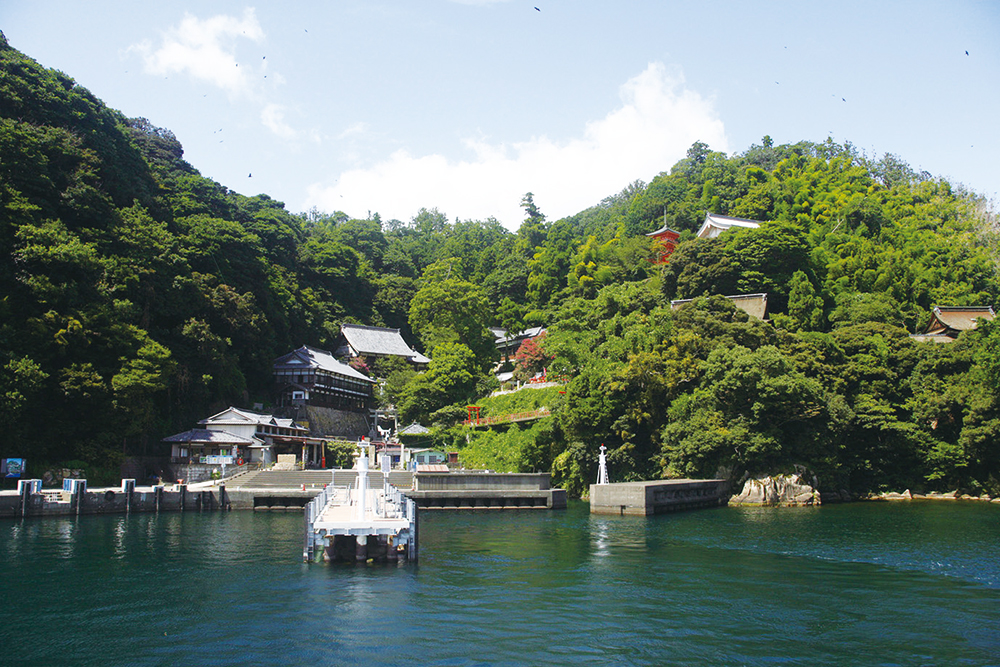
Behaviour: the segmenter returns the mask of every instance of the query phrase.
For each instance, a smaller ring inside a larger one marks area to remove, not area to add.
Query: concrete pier
[[[550,473],[511,473],[461,472],[429,473],[419,472],[414,475],[413,489],[404,493],[416,502],[421,509],[433,510],[478,509],[565,509],[567,505],[565,490],[550,487]]]
[[[417,509],[414,503],[395,491],[384,497],[382,489],[366,489],[363,502],[357,489],[341,488],[331,486],[305,507],[306,532],[303,558],[307,562],[319,560],[349,562],[417,560]]]
[[[21,480],[17,491],[0,491],[0,517],[22,517],[174,511],[250,510],[264,512],[299,512],[331,482],[340,488],[357,485],[358,470],[309,470],[305,471],[257,471],[247,472],[216,482],[138,486],[131,480],[123,480],[122,485],[105,488],[90,488],[84,480],[73,480],[63,489],[42,489],[41,480]],[[384,488],[386,482],[413,500],[423,509],[564,509],[567,503],[565,490],[550,487],[549,473],[527,473],[523,474],[476,472],[416,473],[394,470],[388,473],[370,469],[366,476],[369,488]]]
[[[384,460],[381,489],[370,482],[367,455],[362,449],[356,465],[357,479],[351,487],[340,487],[331,482],[305,508],[305,534],[303,558],[306,562],[317,560],[357,562],[395,562],[401,560],[417,560],[417,505],[388,483],[388,460]]]
[[[209,511],[238,508],[252,508],[256,496],[246,492],[228,493],[225,483],[192,487],[182,484],[137,487],[132,479],[123,479],[120,487],[94,488],[87,487],[87,480],[73,479],[61,489],[42,489],[40,480],[22,480],[17,491],[0,491],[0,517],[15,517],[22,518],[75,515],[150,513],[165,511]],[[303,498],[299,509],[308,500]],[[310,494],[310,499],[318,490]]]
[[[590,485],[590,501],[591,513],[598,514],[633,515],[645,516],[675,511],[724,505],[729,499],[727,480],[716,479],[706,480],[676,479]]]

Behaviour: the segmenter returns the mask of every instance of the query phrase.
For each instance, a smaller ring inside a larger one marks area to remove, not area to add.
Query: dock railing
[[[350,487],[338,487],[331,482],[305,506],[304,513],[305,525],[304,560],[311,561],[315,554],[317,542],[313,526],[329,503],[339,495],[350,501],[351,496]]]
[[[322,489],[304,508],[305,533],[303,551],[304,562],[312,562],[318,559],[319,552],[324,546],[324,537],[316,533],[315,526],[323,515],[324,510],[333,502],[354,506],[358,503],[356,482],[348,486],[338,486],[331,482]],[[394,486],[388,485],[388,493],[371,493],[374,499],[373,510],[377,517],[385,519],[406,519],[410,524],[410,532],[407,538],[407,558],[415,561],[417,557],[417,545],[416,538],[418,505]]]

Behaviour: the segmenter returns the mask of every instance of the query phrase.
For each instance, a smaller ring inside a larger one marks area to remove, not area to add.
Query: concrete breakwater
[[[331,482],[336,486],[350,487],[356,483],[357,473],[352,470],[311,470],[307,471],[257,471],[245,473],[216,483],[182,484],[137,487],[132,480],[123,480],[120,487],[88,489],[86,480],[65,480],[63,489],[42,489],[40,480],[21,480],[18,491],[0,491],[0,517],[23,517],[170,511],[212,511],[217,510],[300,511]],[[391,471],[387,480],[424,509],[562,509],[566,507],[565,490],[551,488],[549,475],[545,473],[514,474],[506,473],[416,473]],[[374,487],[383,485],[382,472],[371,471],[368,480]]]
[[[549,473],[434,472],[418,472],[413,479],[413,488],[403,493],[415,501],[420,509],[437,510],[474,509],[565,509],[567,505],[566,490],[551,487]]]
[[[729,498],[729,484],[726,480],[718,479],[702,480],[680,479],[601,484],[590,485],[590,501],[591,513],[598,514],[633,515],[645,516],[683,510],[725,505]]]
[[[25,480],[17,492],[3,492],[0,496],[0,517],[29,517],[104,514],[122,514],[134,512],[185,511],[205,511],[253,507],[253,498],[244,492],[228,492],[223,484],[217,487],[191,489],[185,485],[141,487],[136,487],[133,480],[123,480],[121,487],[87,489],[86,480],[72,480],[71,488],[56,490],[41,490],[39,480]]]

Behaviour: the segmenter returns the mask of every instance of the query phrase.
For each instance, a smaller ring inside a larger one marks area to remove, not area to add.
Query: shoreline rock
[[[874,495],[869,496],[867,500],[879,501],[920,500],[932,500],[945,501],[964,500],[990,502],[1000,502],[1000,497],[993,498],[988,494],[984,494],[977,496],[961,493],[957,490],[946,492],[913,493],[908,489],[901,493],[897,492],[884,492]]]
[[[796,506],[813,506],[822,504],[821,495],[814,487],[806,483],[801,474],[775,475],[748,479],[744,484],[743,490],[730,498],[729,505],[798,507]]]

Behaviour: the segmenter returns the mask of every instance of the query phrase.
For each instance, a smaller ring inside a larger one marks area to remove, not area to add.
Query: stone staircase
[[[397,488],[401,490],[407,490],[412,488],[413,484],[413,473],[409,471],[404,471],[398,470],[389,472],[389,483]],[[333,470],[333,483],[337,486],[350,486],[356,483],[357,471],[349,469],[347,470]],[[383,473],[380,471],[369,470],[367,477],[369,486],[381,486],[383,483]]]
[[[246,472],[225,481],[229,490],[244,489],[296,489],[301,490],[304,484],[306,489],[321,489],[332,481],[336,486],[350,486],[356,483],[357,473],[353,470],[296,470],[290,471],[272,470]],[[402,490],[412,488],[412,472],[404,471],[391,471],[389,475],[389,483]],[[368,482],[370,486],[380,486],[384,483],[381,471],[368,471]]]
[[[255,471],[227,480],[227,488],[234,489],[301,489],[304,484],[307,489],[313,488],[320,489],[331,482],[331,470],[293,470],[289,471],[277,470],[264,470],[262,471]]]

